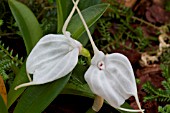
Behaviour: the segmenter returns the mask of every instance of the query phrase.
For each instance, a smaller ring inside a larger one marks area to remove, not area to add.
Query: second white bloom
[[[109,104],[115,108],[117,108],[122,110],[135,112],[135,110],[131,110],[119,107],[125,102],[126,98],[127,100],[130,96],[134,96],[138,105],[139,109],[141,109],[140,106],[138,98],[136,84],[134,75],[132,67],[127,57],[121,54],[117,53],[110,54],[104,55],[104,53],[100,51],[98,51],[97,54],[95,54],[91,62],[91,65],[85,74],[85,79],[89,85],[91,90],[97,95],[105,99]],[[93,109],[97,109],[99,108],[95,108]],[[136,110],[139,111],[141,110]]]
[[[73,70],[76,65],[78,61],[78,56],[81,50],[82,46],[79,42],[71,38],[69,32],[66,32],[66,35],[59,34],[55,35],[56,34],[50,34],[43,37],[40,40],[33,49],[27,59],[26,64],[26,68],[29,78],[29,74],[33,74],[33,80],[28,83],[25,83],[18,86],[14,89],[18,89],[18,88],[31,85],[42,84],[50,82],[60,78],[66,75]]]

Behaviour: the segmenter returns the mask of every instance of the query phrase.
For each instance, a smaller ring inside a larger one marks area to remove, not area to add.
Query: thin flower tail
[[[66,30],[69,23],[71,19],[71,18],[73,15],[75,11],[77,5],[79,1],[80,0],[77,0],[74,4],[74,8],[73,6],[72,10],[66,20],[63,26],[62,31],[65,36],[67,36]]]
[[[119,107],[120,108],[116,108],[123,111],[132,112],[139,112],[144,113],[144,110],[141,109],[139,110],[128,109]]]
[[[141,107],[138,96],[137,94],[134,96],[139,109],[140,109],[142,113],[144,113],[141,108]]]
[[[32,81],[32,80],[28,72],[26,71],[27,76],[30,82]]]
[[[74,4],[75,9],[76,8],[81,20],[82,20],[82,22],[86,30],[91,43],[93,48],[94,54],[98,54],[99,51],[94,42],[89,30],[87,25],[81,13],[81,12],[77,6],[77,4],[76,4],[78,0],[76,2],[73,0],[72,1]]]
[[[118,108],[118,109],[129,112],[139,112],[144,113],[144,109],[141,109],[141,107],[137,93],[135,94],[137,95],[134,95],[136,102],[138,106],[139,110],[135,110],[123,108],[119,107],[121,108]]]
[[[24,83],[19,85],[15,87],[15,91],[16,90],[23,87],[34,85],[36,85],[36,83],[32,82],[27,82],[29,83]]]

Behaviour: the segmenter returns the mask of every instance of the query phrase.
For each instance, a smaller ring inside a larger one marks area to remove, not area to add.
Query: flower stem
[[[80,0],[76,0],[78,1],[74,2],[74,8],[73,6],[72,10],[66,20],[63,26],[62,31],[65,36],[66,34],[66,30],[68,25],[70,21],[72,16],[73,16],[74,13],[76,8],[79,1]]]
[[[98,112],[101,108],[103,106],[104,100],[101,96],[96,95],[95,100],[94,98],[94,102],[92,108],[94,111]]]
[[[144,20],[134,16],[132,16],[132,19],[139,21],[142,23],[143,23],[154,28],[158,30],[160,30],[160,28]]]
[[[91,108],[90,107],[86,113],[97,113]]]
[[[72,0],[76,8],[81,20],[82,20],[82,22],[86,30],[91,43],[93,48],[94,54],[97,54],[99,50],[98,49],[95,44],[91,35],[87,25],[82,15],[80,10],[79,9],[76,4],[77,0],[76,2],[73,0]]]

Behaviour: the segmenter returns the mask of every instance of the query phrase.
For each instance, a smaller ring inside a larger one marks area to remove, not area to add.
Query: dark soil
[[[92,99],[85,97],[78,96],[72,95],[59,95],[44,111],[43,113],[85,113],[93,104],[93,99]],[[101,109],[98,113],[120,113],[117,111],[112,107],[108,105],[104,104]]]

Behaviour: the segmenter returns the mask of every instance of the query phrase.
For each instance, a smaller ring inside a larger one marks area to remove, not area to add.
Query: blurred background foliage
[[[168,44],[170,44],[169,31],[170,26],[169,22],[170,16],[170,0],[163,0],[164,2],[153,0],[144,0],[138,1],[132,0],[131,3],[133,5],[128,5],[120,0],[102,0],[102,2],[106,2],[110,4],[110,6],[104,14],[97,22],[92,31],[94,31],[92,35],[98,48],[106,53],[119,52],[125,54],[130,60],[135,70],[140,69],[142,70],[144,67],[140,66],[139,60],[141,60],[141,55],[146,52],[150,55],[155,55],[159,47],[160,42],[158,36],[164,33],[168,35],[168,38],[164,41]],[[22,65],[26,56],[26,52],[24,44],[19,30],[15,20],[10,11],[7,0],[1,0],[0,5],[0,41],[1,39],[0,48],[0,73],[3,78],[5,82],[7,87],[10,87],[15,76],[15,72],[17,71],[17,67]],[[159,65],[161,71],[160,76],[164,78],[164,80],[160,81],[162,85],[161,88],[157,88],[149,81],[142,84],[142,91],[146,93],[142,98],[144,108],[146,101],[156,101],[159,112],[164,113],[170,109],[169,105],[165,104],[170,102],[170,49],[168,46],[163,52],[156,62],[149,64],[155,64]],[[57,34],[57,11],[56,0],[18,0],[20,1],[28,6],[32,10],[39,22],[43,31],[44,35],[51,33]],[[80,57],[79,64],[86,65],[85,59]],[[93,4],[93,3],[85,5],[81,4],[81,8],[83,9]],[[158,11],[157,15],[162,14],[159,18],[155,15],[153,9]],[[76,77],[71,79],[74,83],[75,81],[80,82]],[[86,47],[91,51],[91,45],[87,43]],[[138,76],[139,84],[141,80],[142,81]],[[164,20],[163,16],[168,17]],[[85,0],[80,1],[82,2],[82,4]],[[73,7],[70,4],[69,7]]]

